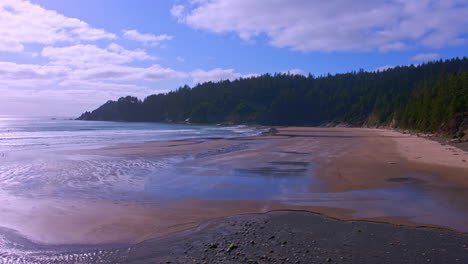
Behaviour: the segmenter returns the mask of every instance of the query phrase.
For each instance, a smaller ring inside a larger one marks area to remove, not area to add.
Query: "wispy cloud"
[[[383,66],[378,67],[372,71],[376,72],[382,72],[396,67],[392,65],[385,65]]]
[[[149,67],[135,67],[119,65],[105,65],[105,67],[95,67],[84,69],[77,70],[73,72],[72,78],[80,80],[111,80],[115,81],[120,80],[126,81],[133,80],[146,80],[153,81],[175,79],[185,78],[187,76],[185,73],[176,71],[170,68],[165,68],[158,65],[153,65]]]
[[[117,44],[111,43],[107,48],[101,48],[95,45],[87,44],[81,44],[63,47],[46,47],[42,50],[41,55],[51,60],[55,64],[59,64],[80,67],[86,67],[100,65],[125,64],[133,61],[154,60],[157,58],[148,54],[143,50],[128,50]]]
[[[159,45],[160,42],[165,40],[169,40],[173,39],[173,36],[165,34],[159,35],[145,33],[141,33],[136,30],[132,29],[134,30],[124,30],[123,32],[123,36],[128,39],[137,41],[141,42],[145,44],[155,45]]]
[[[171,15],[177,18],[179,22],[183,22],[185,14],[184,15],[185,7],[182,5],[174,5],[171,9],[170,11]]]
[[[217,68],[207,71],[199,69],[191,72],[191,76],[195,84],[196,83],[201,83],[211,81],[215,82],[217,81],[228,80],[232,80],[240,78],[247,78],[255,76],[257,76],[257,74],[242,74],[237,72],[233,69],[228,69]]]
[[[286,71],[282,71],[282,73],[286,74],[295,75],[303,75],[305,76],[306,74],[304,70],[300,69],[296,69],[298,68],[294,69],[291,69]]]
[[[0,86],[0,93],[9,95],[0,98],[0,113],[7,114],[62,115],[60,116],[69,114],[77,116],[85,110],[93,109],[108,100],[114,100],[120,97],[128,95],[130,90],[132,95],[142,98],[151,94],[168,92],[166,90],[159,90],[131,84],[121,84],[109,82],[64,81],[57,86],[61,89],[53,88],[47,88],[47,85],[44,89],[24,88],[18,89],[4,88],[5,86]]]
[[[437,53],[421,53],[412,57],[411,60],[416,61],[423,62],[421,61],[426,61],[435,60],[439,58],[441,56]]]
[[[0,62],[0,79],[3,81],[13,81],[17,82],[23,80],[27,80],[31,81],[36,80],[52,80],[61,78],[65,78],[70,74],[70,69],[62,66],[48,65],[24,64],[19,64],[11,62]]]

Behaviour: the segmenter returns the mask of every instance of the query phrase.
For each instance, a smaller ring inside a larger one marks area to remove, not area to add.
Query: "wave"
[[[13,122],[0,123],[0,152],[19,150],[44,148],[49,149],[56,147],[63,148],[67,146],[72,149],[125,143],[164,141],[187,139],[213,137],[223,137],[228,138],[244,136],[252,136],[260,133],[261,131],[255,128],[247,126],[218,127],[172,124],[142,123],[95,122],[76,121],[64,120],[48,120],[20,119]]]

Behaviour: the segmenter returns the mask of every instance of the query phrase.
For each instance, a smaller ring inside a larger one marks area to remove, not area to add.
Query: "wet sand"
[[[409,228],[385,224],[349,221],[344,222],[305,212],[279,211],[265,214],[235,216],[216,220],[189,234],[184,234],[168,239],[143,243],[134,247],[128,255],[120,258],[116,256],[113,260],[129,263],[389,263],[466,263],[468,259],[468,235],[441,230],[422,228]]]
[[[276,136],[229,139],[210,139],[125,145],[91,150],[80,150],[79,155],[161,158],[176,156],[187,157],[169,173],[200,179],[199,184],[207,188],[197,192],[187,192],[187,196],[174,199],[162,197],[148,201],[134,201],[112,200],[35,198],[2,196],[0,208],[3,215],[0,226],[16,230],[22,235],[35,242],[42,244],[131,244],[157,238],[169,239],[177,232],[194,228],[212,219],[242,214],[263,213],[275,210],[305,210],[344,220],[362,220],[410,226],[436,227],[464,232],[468,232],[468,172],[467,153],[435,142],[391,131],[374,129],[280,127]],[[213,181],[218,178],[234,179],[231,181]]]
[[[165,238],[150,240],[131,246],[122,246],[114,245],[91,247],[93,246],[53,246],[45,247],[41,245],[29,243],[24,247],[31,254],[23,255],[9,256],[4,253],[0,254],[0,260],[4,260],[8,263],[74,263],[78,264],[93,263],[181,263],[253,263],[386,263],[390,264],[399,263],[417,264],[424,263],[466,263],[468,259],[468,235],[442,229],[424,228],[414,228],[364,221],[343,221],[304,211],[276,211],[263,214],[246,214],[210,220],[195,228],[177,233]]]

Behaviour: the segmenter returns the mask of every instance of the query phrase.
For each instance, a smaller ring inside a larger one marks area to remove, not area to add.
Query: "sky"
[[[0,115],[76,116],[85,111],[94,109],[107,101],[128,95],[136,96],[142,99],[151,94],[168,92],[186,84],[192,87],[198,83],[253,76],[266,73],[312,74],[316,76],[353,71],[363,69],[368,71],[385,70],[400,65],[420,64],[427,61],[468,56],[468,0],[265,0],[65,0],[0,0]]]

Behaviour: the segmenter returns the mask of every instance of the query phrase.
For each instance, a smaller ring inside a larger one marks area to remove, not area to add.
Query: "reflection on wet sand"
[[[295,128],[280,130],[280,137],[271,137],[260,140],[248,139],[220,139],[127,145],[69,153],[66,160],[31,165],[27,170],[33,172],[29,180],[35,182],[37,188],[25,189],[26,183],[13,182],[14,174],[4,183],[8,192],[0,196],[0,226],[15,230],[35,242],[51,244],[120,244],[141,242],[148,239],[166,236],[174,232],[192,228],[211,219],[232,215],[277,210],[308,210],[343,219],[361,219],[410,225],[432,225],[468,232],[468,181],[465,173],[467,168],[434,163],[429,165],[404,156],[396,140],[401,136],[383,134],[376,130],[335,128],[320,129]],[[95,173],[99,167],[107,173]],[[46,181],[44,175],[56,175]]]

